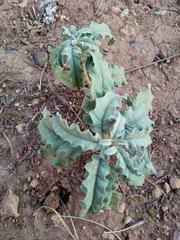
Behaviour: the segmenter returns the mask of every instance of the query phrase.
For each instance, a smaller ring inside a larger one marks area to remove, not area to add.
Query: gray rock
[[[11,0],[12,3],[19,3],[19,0]]]
[[[127,16],[129,13],[129,8],[128,10],[127,8],[123,10],[120,14],[120,16],[121,18]]]
[[[153,14],[159,16],[159,15],[162,16],[167,14],[167,10],[157,10],[156,12],[155,10]]]
[[[125,215],[124,222],[125,226],[126,225],[130,223],[132,220],[132,219],[128,214],[126,217]]]
[[[48,60],[48,54],[46,52],[40,51],[34,51],[33,54],[33,58],[36,63],[40,66],[43,67]]]

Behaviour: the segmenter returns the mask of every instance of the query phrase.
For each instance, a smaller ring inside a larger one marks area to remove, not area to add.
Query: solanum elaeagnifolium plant
[[[76,161],[76,158],[83,152],[90,150],[92,151],[92,160],[85,165],[86,172],[85,179],[82,184],[82,189],[86,196],[80,203],[82,208],[80,215],[83,216],[88,213],[97,213],[110,207],[113,209],[117,206],[121,195],[117,192],[119,180],[129,182],[136,186],[141,186],[144,182],[146,176],[156,172],[151,162],[151,157],[147,147],[151,142],[150,133],[153,127],[153,122],[148,115],[152,107],[151,103],[153,99],[150,85],[145,89],[141,89],[137,97],[131,97],[127,95],[121,96],[115,93],[116,88],[126,84],[126,80],[124,74],[124,69],[113,64],[110,64],[103,60],[102,55],[99,49],[100,45],[99,36],[103,38],[108,37],[108,45],[113,45],[115,41],[108,26],[104,24],[98,24],[94,22],[89,25],[77,31],[75,27],[66,28],[62,27],[62,44],[54,49],[51,54],[50,59],[53,71],[57,77],[56,84],[62,83],[71,89],[82,88],[85,94],[85,97],[82,105],[85,111],[84,118],[85,123],[89,125],[89,130],[81,131],[79,126],[75,123],[69,125],[65,119],[59,113],[51,118],[51,114],[46,108],[43,112],[43,117],[39,125],[39,129],[44,145],[40,149],[40,153],[48,159],[55,167],[62,168]],[[115,159],[114,164],[110,164],[112,158]]]

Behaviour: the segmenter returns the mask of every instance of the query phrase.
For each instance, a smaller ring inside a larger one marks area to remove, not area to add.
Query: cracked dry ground
[[[32,7],[37,11],[38,1],[28,1],[28,5],[21,9],[9,1],[3,0],[0,6],[0,133],[0,201],[4,200],[6,193],[10,190],[19,197],[18,209],[14,216],[3,215],[1,208],[0,239],[26,239],[30,240],[47,239],[71,239],[63,225],[58,223],[54,213],[41,210],[36,220],[34,214],[42,205],[49,205],[57,209],[60,214],[67,215],[66,206],[71,216],[78,216],[79,210],[79,200],[83,198],[80,186],[84,176],[84,165],[89,159],[89,155],[85,154],[80,157],[75,164],[60,171],[51,166],[45,159],[38,155],[38,150],[41,144],[41,139],[37,130],[40,114],[45,106],[52,111],[59,110],[71,123],[79,112],[83,96],[82,91],[70,91],[63,86],[54,85],[55,76],[51,72],[49,63],[44,70],[33,62],[32,54],[34,50],[50,51],[61,42],[60,33],[60,27],[74,25],[79,28],[85,25],[89,25],[92,20],[99,23],[103,22],[108,25],[116,39],[116,44],[105,51],[106,44],[102,43],[102,51],[105,60],[123,67],[127,70],[179,53],[180,45],[180,17],[179,13],[180,7],[177,0],[151,1],[130,1],[100,1],[66,0],[59,8],[56,14],[57,21],[52,25],[38,27],[41,23],[30,14]],[[125,73],[129,85],[118,91],[122,93],[136,94],[140,88],[144,87],[151,83],[154,96],[153,107],[151,117],[155,122],[155,127],[151,135],[152,141],[150,148],[152,155],[152,161],[157,170],[157,175],[149,177],[142,187],[134,187],[126,183],[121,184],[120,190],[123,194],[123,198],[117,211],[105,211],[99,214],[86,216],[86,218],[96,221],[112,229],[123,229],[125,226],[123,222],[127,213],[131,218],[130,226],[145,218],[146,223],[135,228],[118,234],[122,240],[137,240],[141,239],[172,240],[178,223],[180,223],[180,188],[174,189],[169,185],[171,177],[180,178],[180,81],[180,58],[176,57],[145,68]],[[102,234],[106,230],[92,223],[73,219],[80,240],[117,239],[115,236]],[[155,198],[152,195],[152,189],[157,186],[161,189],[162,195]],[[118,15],[124,8],[129,8],[129,14],[122,18]],[[159,10],[168,10],[165,15],[155,16],[152,12]],[[42,80],[42,87],[40,92],[38,86],[40,79]],[[65,220],[70,229],[72,229],[70,221]],[[59,195],[63,200],[65,207],[59,201]]]

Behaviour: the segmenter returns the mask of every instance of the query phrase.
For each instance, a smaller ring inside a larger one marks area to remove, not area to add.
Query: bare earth
[[[43,68],[36,64],[33,58],[33,51],[38,50],[43,51],[49,54],[54,47],[61,43],[60,29],[63,25],[67,27],[74,25],[79,28],[93,21],[100,23],[104,22],[109,26],[116,39],[115,45],[107,48],[105,40],[101,46],[105,61],[125,67],[128,86],[118,89],[118,93],[128,93],[133,96],[138,93],[139,89],[150,83],[154,94],[153,109],[150,116],[155,122],[155,127],[151,135],[153,143],[150,147],[152,154],[152,161],[157,170],[157,175],[149,177],[142,187],[134,187],[127,183],[122,183],[119,190],[124,196],[117,211],[105,211],[96,215],[87,215],[86,218],[104,225],[112,230],[119,230],[145,220],[144,224],[117,234],[123,240],[137,240],[141,239],[172,240],[178,223],[180,224],[180,166],[180,60],[178,56],[150,66],[128,72],[128,70],[180,53],[180,5],[177,0],[127,1],[112,0],[96,1],[73,0],[55,1],[59,3],[55,16],[57,21],[50,25],[42,24],[42,18],[38,17],[40,13],[38,9],[39,1],[14,1],[2,0],[0,4],[0,203],[0,217],[0,239],[5,240],[14,239],[25,240],[53,240],[58,239],[62,240],[73,239],[62,224],[58,222],[56,215],[42,208],[38,213],[36,219],[34,214],[43,205],[50,206],[55,209],[62,215],[78,216],[80,210],[79,201],[84,197],[81,191],[81,183],[84,178],[84,165],[90,159],[87,152],[79,158],[76,163],[62,170],[55,169],[48,161],[38,154],[38,149],[42,143],[37,128],[43,110],[45,106],[52,111],[60,111],[69,122],[73,122],[79,112],[81,117],[81,105],[84,94],[80,91],[71,91],[63,86],[58,86],[54,84],[55,77],[52,72],[49,62]],[[80,240],[118,239],[113,234],[105,234],[105,229],[95,224],[81,220],[73,219]],[[133,220],[126,226],[123,220],[127,214]],[[155,10],[167,10],[164,15],[154,15]],[[68,219],[64,219],[69,228],[73,232],[72,224]],[[127,8],[130,12],[121,18],[120,13]],[[151,192],[158,187],[158,191],[155,195]],[[173,179],[177,186],[173,187]],[[59,201],[60,196],[64,204]]]

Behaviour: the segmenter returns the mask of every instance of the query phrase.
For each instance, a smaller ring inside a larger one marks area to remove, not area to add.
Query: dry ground
[[[82,197],[80,185],[84,175],[84,165],[88,158],[88,154],[82,155],[74,165],[68,167],[61,171],[57,170],[38,154],[38,150],[41,144],[41,139],[37,130],[42,111],[45,106],[52,111],[60,110],[65,116],[72,120],[79,111],[83,95],[81,91],[70,91],[63,86],[54,85],[55,76],[51,72],[50,63],[43,69],[34,62],[32,56],[33,50],[41,50],[48,53],[56,46],[61,43],[60,32],[60,27],[74,25],[79,28],[85,25],[89,25],[92,20],[99,23],[103,22],[108,25],[116,39],[116,44],[103,52],[103,48],[107,46],[103,43],[102,50],[105,60],[123,67],[127,70],[180,53],[180,6],[177,0],[151,1],[122,1],[114,0],[94,1],[74,0],[58,1],[60,5],[56,13],[56,23],[49,25],[43,24],[38,17],[38,8],[39,2],[31,0],[20,7],[8,0],[0,1],[0,132],[0,201],[4,200],[6,192],[11,189],[19,198],[18,211],[19,217],[1,216],[0,229],[0,239],[25,239],[29,240],[48,239],[71,239],[62,224],[57,225],[52,214],[41,210],[35,222],[34,212],[43,205],[49,205],[57,209],[60,214],[67,215],[66,206],[71,216],[78,216],[80,208],[79,201]],[[117,91],[121,93],[127,92],[133,95],[137,93],[139,89],[151,83],[154,96],[152,118],[155,122],[155,128],[151,135],[153,142],[150,148],[152,153],[152,161],[157,170],[157,176],[149,177],[142,187],[133,187],[126,183],[121,184],[123,197],[119,211],[108,211],[95,215],[88,215],[87,218],[98,222],[112,229],[121,229],[125,227],[123,220],[127,213],[132,219],[131,226],[144,218],[147,222],[138,227],[119,234],[121,240],[137,240],[141,239],[172,240],[175,231],[180,220],[180,190],[171,188],[166,192],[164,185],[168,186],[170,177],[180,177],[180,57],[175,57],[169,60],[144,68],[125,73],[129,85]],[[96,240],[105,239],[102,234],[106,230],[94,224],[78,220],[73,220],[80,239]],[[163,196],[153,199],[151,191],[154,186],[152,182],[163,190]],[[154,10],[167,10],[166,15],[154,16]],[[120,14],[125,8],[129,8],[129,14],[121,18]],[[42,82],[41,91],[38,86],[41,78]],[[58,201],[60,196],[66,207]],[[70,223],[67,219],[67,225],[72,228]],[[116,239],[109,235],[108,239]],[[126,209],[122,209],[124,203]]]

